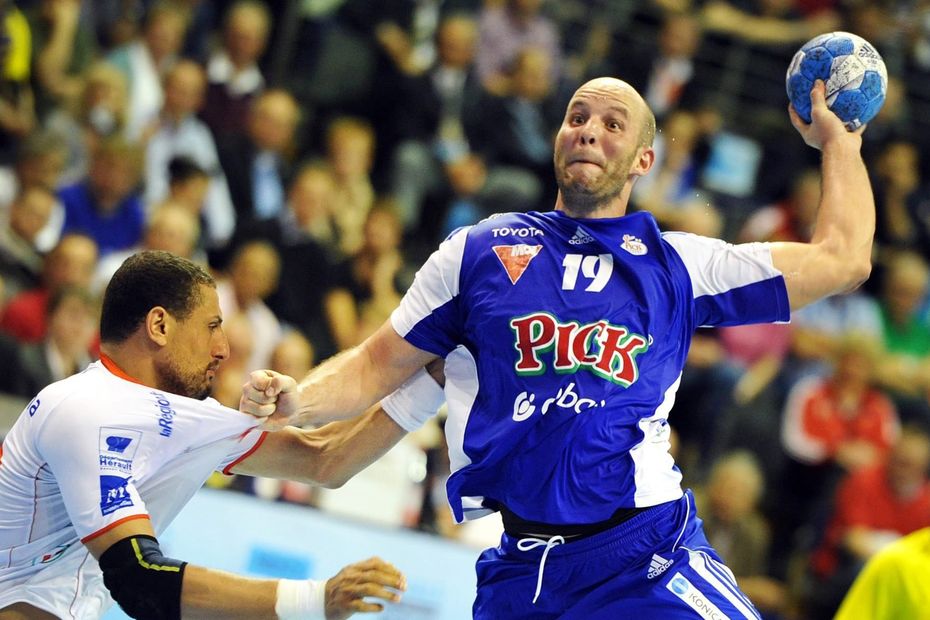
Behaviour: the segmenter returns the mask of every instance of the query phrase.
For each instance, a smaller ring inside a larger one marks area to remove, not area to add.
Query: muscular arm
[[[854,289],[869,277],[871,266],[872,241],[875,229],[875,206],[867,171],[860,154],[861,131],[848,132],[842,123],[825,105],[823,87],[819,82],[812,92],[812,124],[805,124],[791,111],[792,122],[809,145],[822,150],[822,195],[811,243],[772,243],[772,256],[775,267],[783,273],[792,309],[798,309],[821,298]]]
[[[269,433],[258,450],[232,468],[233,473],[301,481],[330,488],[337,488],[385,454],[407,434],[380,406],[375,406],[361,416],[346,421],[334,422],[314,430],[304,430],[288,426],[277,433]]]
[[[380,603],[366,602],[366,597],[389,601],[399,601],[399,595],[394,591],[406,589],[405,579],[397,569],[376,557],[344,568],[335,576],[323,582],[301,582],[249,578],[226,572],[187,564],[183,569],[180,593],[180,615],[185,618],[248,619],[278,619],[280,611],[288,617],[309,617],[311,608],[317,613],[325,611],[326,618],[337,619],[346,618],[356,612],[379,612],[383,607]],[[137,547],[137,558],[128,560],[133,567],[124,570],[150,573],[139,580],[139,574],[115,576],[123,581],[115,590],[111,581],[107,586],[116,599],[122,607],[135,605],[134,609],[171,615],[178,612],[166,612],[170,607],[157,590],[159,585],[172,578],[171,570],[145,563],[145,558],[139,557]],[[132,519],[84,543],[98,561],[116,545],[139,536],[155,537],[149,519]],[[319,607],[289,603],[282,606],[281,591],[288,592],[313,583],[319,594]],[[106,583],[109,574],[105,568],[104,577]]]
[[[181,602],[182,617],[249,618],[276,618],[275,610],[277,580],[251,579],[220,571],[187,565],[184,571]],[[125,522],[84,544],[98,561],[105,551],[119,541],[132,536],[144,535],[156,537],[148,519],[135,519]]]
[[[395,332],[388,320],[379,329],[361,344],[330,359],[313,370],[296,387],[292,384],[284,388],[285,381],[263,377],[261,372],[253,373],[251,382],[245,386],[239,409],[252,415],[269,416],[264,428],[280,428],[287,425],[300,426],[313,425],[352,418],[362,413],[371,405],[394,390],[419,369],[438,357],[410,344]]]

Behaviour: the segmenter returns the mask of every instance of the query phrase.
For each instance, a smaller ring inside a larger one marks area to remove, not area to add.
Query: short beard
[[[589,190],[585,188],[579,188],[577,184],[571,184],[564,182],[560,178],[558,185],[566,210],[577,216],[585,216],[593,213],[603,206],[608,204],[622,192],[622,186],[617,187],[615,191],[608,193]]]
[[[626,181],[629,177],[629,172],[636,156],[634,152],[616,169],[625,171],[621,182],[609,182],[599,189],[589,189],[580,184],[569,180],[563,167],[560,171],[557,165],[556,179],[566,211],[573,215],[581,217],[592,214],[602,207],[608,205],[622,193]]]
[[[211,394],[211,385],[201,376],[186,376],[171,359],[163,363],[156,364],[155,371],[159,387],[165,391],[198,400],[203,400]]]

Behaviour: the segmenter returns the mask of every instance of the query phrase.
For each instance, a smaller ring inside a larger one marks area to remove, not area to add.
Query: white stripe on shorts
[[[746,603],[743,598],[732,591],[730,587],[713,572],[707,565],[707,556],[702,553],[693,551],[689,549],[689,564],[709,585],[713,587],[721,594],[746,618],[750,620],[759,620],[760,617],[751,606]]]

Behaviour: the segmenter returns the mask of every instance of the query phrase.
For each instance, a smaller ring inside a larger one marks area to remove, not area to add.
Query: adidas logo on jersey
[[[579,226],[569,241],[569,244],[574,245],[580,245],[590,243],[594,241],[593,235],[591,235],[581,227]]]
[[[674,560],[667,560],[657,554],[653,554],[647,574],[647,579],[654,579],[662,574],[673,564]]]

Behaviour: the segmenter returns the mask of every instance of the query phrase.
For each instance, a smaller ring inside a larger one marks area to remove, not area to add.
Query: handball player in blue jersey
[[[850,132],[826,106],[822,82],[812,88],[812,123],[806,124],[790,109],[791,121],[807,144],[822,151],[823,192],[812,242],[733,244],[689,234],[660,232],[650,213],[626,213],[632,185],[654,164],[655,119],[641,96],[623,81],[600,77],[581,86],[571,100],[555,142],[554,165],[559,192],[553,212],[503,214],[453,233],[426,262],[390,320],[363,343],[320,366],[301,381],[266,371],[254,372],[243,393],[242,409],[269,417],[267,427],[354,416],[404,382],[419,384],[420,399],[387,398],[383,406],[397,430],[372,436],[371,413],[354,424],[359,451],[380,452],[435,411],[437,384],[421,369],[438,358],[445,360],[444,396],[449,406],[446,430],[452,468],[447,488],[452,511],[458,523],[500,510],[505,531],[499,546],[485,551],[478,561],[474,618],[643,618],[758,618],[758,614],[704,536],[691,493],[680,488],[681,476],[669,453],[669,415],[695,328],[790,320],[790,311],[823,297],[855,288],[869,276],[875,205],[860,150],[862,131]]]

